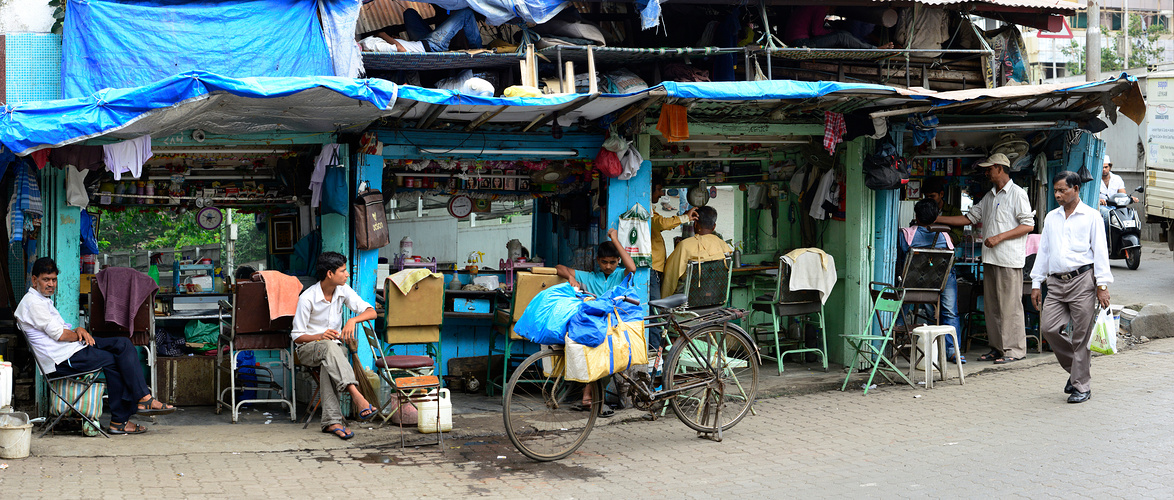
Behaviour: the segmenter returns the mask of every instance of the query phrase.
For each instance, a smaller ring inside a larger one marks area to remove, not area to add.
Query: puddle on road
[[[498,478],[505,474],[527,474],[536,476],[578,479],[591,479],[603,477],[600,472],[581,466],[560,462],[536,462],[520,454],[508,440],[489,439],[456,443],[445,443],[444,452],[437,452],[429,447],[423,447],[418,450],[410,448],[402,451],[397,447],[358,449],[345,454],[313,457],[316,462],[355,462],[368,465],[404,466],[451,465],[469,474],[472,479],[485,479]]]

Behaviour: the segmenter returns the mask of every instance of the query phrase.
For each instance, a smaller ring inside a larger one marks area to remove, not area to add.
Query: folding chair
[[[779,374],[783,374],[784,368],[783,359],[786,355],[813,352],[819,354],[824,372],[828,369],[827,347],[823,305],[817,290],[803,290],[791,291],[790,286],[791,267],[780,257],[774,293],[757,297],[751,301],[751,314],[756,312],[770,314],[771,323],[755,323],[748,320],[750,328],[756,333],[760,331],[768,332],[773,336],[775,357]],[[800,325],[818,324],[821,348],[806,348],[805,327],[798,339],[780,339],[780,333],[786,333],[780,326],[786,327],[787,321],[780,321],[780,317],[788,319],[795,317]],[[781,346],[788,346],[788,350],[782,352]],[[810,318],[816,316],[815,321]]]
[[[543,274],[519,271],[516,275],[512,295],[499,295],[509,302],[509,307],[499,307],[495,310],[494,315],[489,353],[489,360],[486,378],[486,391],[488,396],[493,396],[496,388],[501,388],[504,392],[504,386],[511,370],[512,359],[525,357],[514,354],[515,346],[523,345],[524,339],[514,331],[514,326],[521,317],[525,309],[538,293],[552,286],[566,282],[566,280],[554,274]],[[494,354],[503,354],[501,377],[495,377],[492,361]],[[497,340],[499,336],[504,337],[504,344],[502,348],[497,348]]]
[[[435,394],[438,420],[440,415],[440,378],[436,375],[418,375],[406,369],[394,368],[395,362],[391,359],[398,356],[384,356],[381,340],[376,337],[374,329],[367,321],[362,326],[378,370],[379,377],[392,388],[393,394],[378,408],[381,416],[385,408],[392,407],[392,411],[383,416],[382,427],[398,412],[406,405],[410,405],[419,413],[419,407],[416,398],[425,397]],[[401,449],[406,447],[402,417],[399,422]],[[439,451],[443,451],[443,432],[437,429],[438,440],[436,444]],[[406,373],[412,376],[395,377],[395,371]]]
[[[291,421],[296,421],[296,391],[294,379],[294,358],[295,348],[290,335],[293,316],[285,316],[271,320],[266,287],[264,281],[242,281],[232,286],[231,304],[221,300],[221,310],[230,310],[230,316],[222,319],[223,326],[218,337],[216,371],[217,415],[226,407],[231,408],[231,422],[236,423],[239,417],[239,407],[246,403],[281,403],[289,408]],[[242,376],[237,359],[238,353],[247,350],[266,350],[279,351],[279,361],[250,366],[254,374]],[[238,391],[249,390],[277,397],[238,399]],[[283,369],[288,378],[279,381],[273,372],[273,364]],[[229,380],[226,388],[223,384],[222,379],[225,374]],[[228,353],[224,353],[224,347],[228,347]]]
[[[884,285],[880,290],[873,290],[874,305],[869,317],[876,319],[880,334],[874,333],[871,318],[866,321],[860,334],[842,334],[848,347],[853,353],[848,368],[848,372],[841,387],[841,391],[845,390],[854,371],[862,371],[862,363],[871,364],[870,374],[864,386],[864,394],[866,395],[878,370],[891,383],[896,383],[885,371],[890,371],[896,374],[913,388],[912,382],[885,354],[892,339],[898,316],[900,315],[905,291]]]
[[[157,394],[157,353],[155,341],[155,315],[154,306],[156,292],[152,292],[150,296],[141,304],[134,317],[133,328],[127,329],[116,324],[105,321],[105,308],[106,300],[97,284],[98,280],[96,276],[90,278],[90,289],[88,307],[88,330],[94,337],[129,337],[133,345],[146,348],[151,390],[153,394]]]
[[[99,403],[102,397],[101,393],[91,394],[90,393],[103,369],[99,369],[77,374],[52,376],[45,374],[39,362],[34,361],[41,376],[45,380],[50,392],[55,399],[51,406],[55,406],[57,401],[65,405],[65,411],[59,411],[57,417],[47,424],[40,437],[44,437],[70,412],[77,413],[84,421],[106,437],[110,437],[100,423],[98,417],[91,418],[76,406],[86,397],[95,397]],[[64,385],[71,382],[78,385],[83,389],[76,391],[76,396],[69,398],[63,395]],[[16,323],[18,328],[28,341],[27,335]]]

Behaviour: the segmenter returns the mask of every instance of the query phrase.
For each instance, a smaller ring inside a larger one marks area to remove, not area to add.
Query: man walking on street
[[[1105,308],[1109,306],[1110,298],[1107,285],[1113,281],[1109,266],[1104,226],[1097,210],[1081,202],[1079,195],[1080,178],[1072,171],[1062,171],[1054,177],[1054,196],[1060,207],[1049,212],[1045,219],[1040,247],[1031,275],[1033,288],[1031,293],[1032,303],[1041,313],[1041,333],[1052,348],[1060,364],[1070,375],[1064,390],[1070,403],[1081,403],[1091,398],[1090,377],[1090,353],[1088,347],[1096,314],[1096,305]],[[1042,298],[1041,285],[1046,279],[1048,296]],[[1070,322],[1072,326],[1069,334],[1063,330]]]
[[[994,186],[965,216],[942,216],[937,219],[938,223],[959,226],[982,223],[983,249],[982,257],[986,323],[991,351],[977,359],[981,361],[993,361],[997,364],[1008,363],[1024,359],[1026,355],[1026,337],[1022,299],[1023,268],[1025,263],[1026,235],[1033,231],[1035,213],[1024,190],[1012,182],[1009,176],[1010,161],[1004,154],[996,153],[977,165]]]

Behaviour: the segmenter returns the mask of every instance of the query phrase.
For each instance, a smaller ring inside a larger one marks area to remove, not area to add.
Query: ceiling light
[[[962,130],[1006,130],[1010,129],[1021,130],[1031,130],[1056,127],[1057,122],[1053,121],[1035,121],[1032,122],[983,123],[963,124],[950,124],[940,125],[935,128],[939,131]]]
[[[418,148],[419,152],[423,154],[446,155],[490,155],[513,156],[531,155],[552,156],[577,156],[579,153],[575,150],[514,150],[492,149],[453,149],[431,148]]]

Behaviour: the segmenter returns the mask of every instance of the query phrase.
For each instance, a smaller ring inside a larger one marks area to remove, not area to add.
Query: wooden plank
[[[509,106],[501,106],[495,110],[485,112],[475,120],[471,122],[466,126],[465,130],[469,132],[473,131],[496,116],[509,108]]]
[[[583,96],[568,103],[563,107],[556,111],[539,117],[521,130],[523,132],[528,132],[535,128],[543,126],[553,120],[556,115],[569,113],[591,102],[599,97],[599,94],[592,94]]]
[[[417,128],[422,129],[427,129],[432,125],[447,106],[443,104],[432,104],[426,115],[419,123]]]

